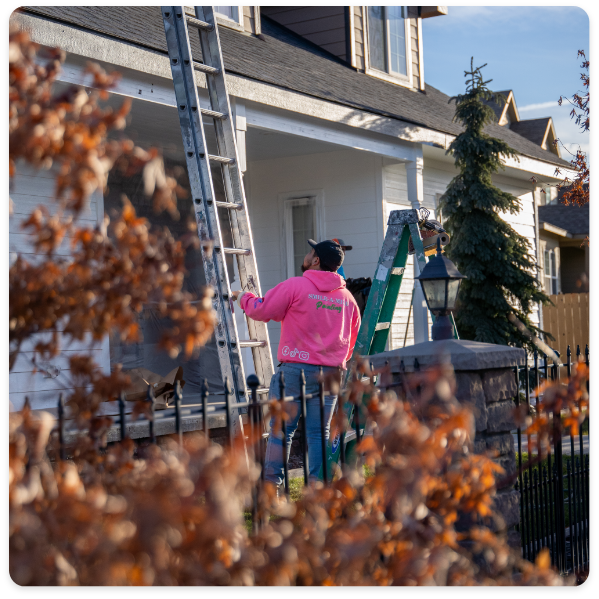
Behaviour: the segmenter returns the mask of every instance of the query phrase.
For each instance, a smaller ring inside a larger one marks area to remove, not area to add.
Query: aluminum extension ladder
[[[256,375],[264,383],[268,384],[274,372],[266,324],[246,318],[250,340],[240,340],[232,307],[230,283],[225,260],[226,255],[235,255],[242,288],[261,296],[257,265],[236,144],[235,131],[227,89],[218,29],[213,7],[195,7],[195,18],[185,13],[185,7],[161,7],[186,159],[199,236],[202,243],[202,256],[207,284],[213,287],[215,294],[213,301],[218,320],[215,332],[222,378],[229,381],[235,402],[250,401],[241,354],[241,348],[251,348]],[[225,202],[216,201],[210,164],[221,164],[226,198]],[[219,155],[209,155],[202,117],[213,118]],[[230,217],[233,248],[225,247],[218,216],[218,208],[227,210]],[[195,71],[206,75],[210,109],[201,109],[195,78]],[[203,62],[193,60],[190,42],[190,29],[198,32]],[[243,434],[242,416],[233,409],[232,420],[235,435]],[[259,393],[268,393],[268,387],[259,387]]]
[[[427,263],[426,256],[435,253],[437,236],[446,233],[437,222],[428,220],[428,209],[393,210],[389,216],[387,230],[365,309],[353,354],[348,364],[347,376],[350,377],[357,358],[383,352],[386,346],[409,253],[410,238],[421,273]],[[330,477],[331,465],[339,461],[342,443],[341,437],[338,433],[334,438],[330,438],[327,447],[327,473]],[[354,415],[354,404],[347,404],[342,407],[351,426]],[[436,235],[423,240],[420,229],[434,231]],[[363,425],[358,424],[356,433],[363,434]],[[454,328],[454,337],[459,338],[452,315],[451,318]],[[447,235],[443,245],[450,239]],[[321,467],[320,479],[324,474]]]

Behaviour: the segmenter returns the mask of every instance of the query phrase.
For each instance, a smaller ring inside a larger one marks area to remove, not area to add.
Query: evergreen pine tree
[[[549,298],[543,293],[536,275],[537,268],[529,241],[514,230],[499,214],[503,213],[518,214],[521,210],[520,199],[493,186],[492,175],[504,167],[500,158],[514,157],[518,154],[505,142],[483,133],[484,125],[496,120],[494,110],[484,102],[496,96],[486,86],[492,80],[484,81],[480,70],[487,64],[474,68],[471,60],[471,70],[466,72],[466,93],[449,99],[456,102],[454,121],[462,123],[465,129],[450,145],[448,152],[454,155],[456,165],[460,172],[451,182],[440,203],[445,226],[451,236],[450,244],[446,248],[448,256],[468,279],[462,281],[455,320],[461,338],[497,344],[533,347],[528,338],[520,332],[508,318],[511,312],[533,333],[542,332],[530,321],[530,315],[538,302],[549,303]]]

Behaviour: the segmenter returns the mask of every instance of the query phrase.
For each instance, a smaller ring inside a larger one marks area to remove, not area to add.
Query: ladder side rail
[[[368,353],[370,355],[385,351],[390,332],[402,282],[408,258],[408,247],[410,234],[407,227],[404,226],[393,265],[388,276],[388,281],[384,297],[379,316],[379,324],[383,324],[386,326],[375,331]],[[397,268],[397,274],[394,272]]]
[[[418,224],[418,214],[416,210],[392,211],[389,217],[388,226],[371,289],[368,298],[352,359],[359,355],[365,356],[370,354],[372,343],[381,314],[385,294],[398,252],[403,237],[410,238],[407,226],[412,223]]]
[[[190,47],[183,7],[162,7],[163,16],[183,141],[200,240],[205,243],[215,240],[223,248],[219,221],[215,210],[210,205],[214,205],[213,187],[194,73]],[[202,246],[202,256],[207,284],[214,288],[216,296],[213,301],[217,314],[217,324],[215,328],[215,335],[223,379],[228,377],[238,398],[240,392],[245,398],[245,379],[238,348],[236,327],[229,308],[225,303],[231,294],[223,251],[218,251],[210,244]],[[243,434],[241,419],[233,417],[234,433]]]
[[[228,93],[226,88],[225,71],[222,55],[218,27],[216,23],[213,7],[194,7],[196,18],[215,26],[211,31],[198,30],[204,63],[219,70],[219,75],[205,77],[212,109],[230,116],[224,120],[214,120],[219,154],[234,159],[234,163],[221,166],[227,201],[243,205],[242,211],[230,210],[229,215],[233,237],[234,245],[239,248],[249,249],[251,253],[247,256],[237,255],[238,269],[242,288],[252,292],[258,296],[262,296],[253,240],[243,182],[243,178],[239,166],[239,158],[236,144],[234,122]],[[274,370],[267,327],[266,323],[255,321],[246,317],[250,338],[265,342],[263,346],[251,347],[255,370],[262,383],[268,385]]]

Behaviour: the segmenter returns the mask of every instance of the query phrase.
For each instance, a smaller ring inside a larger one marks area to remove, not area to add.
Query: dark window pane
[[[376,6],[370,6],[368,9],[368,23],[369,45],[369,62],[371,67],[382,71],[386,71],[385,30],[384,7]]]

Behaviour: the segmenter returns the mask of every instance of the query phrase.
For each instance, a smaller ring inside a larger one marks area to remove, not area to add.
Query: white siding
[[[519,197],[522,203],[522,211],[517,215],[502,215],[505,220],[520,234],[526,237],[531,243],[534,257],[536,256],[533,194],[525,183],[499,175],[493,182],[501,189]],[[404,347],[404,337],[406,346],[414,343],[413,324],[413,310],[411,315],[406,338],[406,328],[412,295],[414,271],[413,260],[410,256],[402,283],[394,316],[389,343],[389,349]],[[433,218],[437,217],[437,200],[445,191],[456,172],[451,165],[430,160],[426,160],[423,171],[424,195],[423,207],[429,209]],[[391,164],[383,168],[383,195],[385,207],[385,231],[389,212],[393,210],[411,209],[408,199],[406,171],[403,164]],[[538,313],[536,309],[531,316],[533,322],[538,325]],[[429,328],[431,323],[429,313]]]
[[[414,311],[410,309],[414,284],[414,256],[408,256],[407,264],[395,309],[389,342],[389,349],[397,349],[414,343]],[[405,210],[413,208],[408,200],[406,169],[403,164],[390,164],[383,169],[383,191],[385,203],[385,232],[389,213],[394,210]],[[435,214],[435,197],[434,192],[427,194],[426,179],[426,169],[423,174],[424,182],[424,199],[423,206],[429,209],[433,218]],[[429,338],[432,324],[429,313]]]
[[[90,346],[90,338],[65,346],[58,357],[48,362],[61,370],[55,379],[39,372],[34,373],[31,361],[35,344],[50,337],[50,333],[43,333],[34,336],[26,341],[13,369],[9,374],[9,398],[13,409],[21,409],[27,395],[34,409],[55,408],[57,404],[59,391],[67,391],[71,386],[69,373],[68,356],[74,352],[86,352],[91,350],[101,368],[106,372],[110,372],[108,338],[101,345]],[[43,205],[52,213],[56,212],[57,204],[53,199],[55,181],[52,171],[37,171],[24,165],[18,165],[16,175],[11,183],[10,196],[13,201],[13,214],[9,222],[9,250],[11,263],[18,252],[30,261],[35,261],[36,255],[31,243],[31,236],[21,231],[20,224],[37,206]],[[80,221],[81,225],[94,225],[103,214],[103,196],[98,192],[91,197],[88,205],[81,214]],[[56,254],[68,257],[70,239],[66,238]]]
[[[493,183],[502,190],[510,193],[521,200],[522,210],[517,215],[505,214],[501,215],[514,229],[518,233],[527,238],[531,245],[533,256],[538,262],[535,239],[534,206],[534,198],[531,185],[524,181],[515,179],[500,174],[493,177]],[[436,200],[437,196],[444,193],[451,180],[457,172],[451,165],[430,160],[426,160],[424,170],[424,188],[425,206],[431,210],[434,215],[436,206]],[[532,322],[538,325],[539,321],[539,313],[535,309],[531,315]]]
[[[345,256],[344,267],[347,278],[373,277],[382,244],[381,157],[372,154],[350,150],[331,152],[250,162],[246,176],[246,191],[262,290],[264,294],[287,277],[283,217],[283,206],[282,195],[290,194],[300,196],[308,190],[318,190],[323,196],[323,213],[322,234],[323,238],[339,237],[354,248]],[[269,323],[269,331],[275,364],[280,334],[280,323]]]

